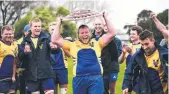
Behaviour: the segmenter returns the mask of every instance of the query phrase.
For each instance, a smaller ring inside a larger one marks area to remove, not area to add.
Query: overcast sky
[[[124,25],[129,24],[134,24],[136,22],[137,14],[143,10],[144,9],[148,9],[154,11],[156,13],[162,12],[164,10],[168,8],[169,8],[169,0],[94,0],[100,2],[101,4],[105,4],[106,5],[108,10],[110,10],[111,16],[112,16],[112,20],[114,24],[115,28],[120,29],[122,30]],[[68,0],[59,0],[57,1],[61,4],[64,4],[65,1],[70,1]],[[70,0],[73,1],[82,1],[80,0]],[[90,1],[92,0],[88,0],[86,1]],[[50,0],[52,1],[54,0]]]
[[[111,7],[112,11],[115,11],[112,14],[114,22],[113,22],[117,29],[118,28],[122,28],[125,24],[130,23],[128,24],[132,24],[136,22],[137,14],[144,9],[149,9],[155,12],[156,13],[162,12],[164,10],[168,8],[169,8],[169,0],[106,0],[106,2],[110,2],[107,4]]]

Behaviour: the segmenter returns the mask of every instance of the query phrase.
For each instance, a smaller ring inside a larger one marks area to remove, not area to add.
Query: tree
[[[61,35],[64,37],[69,37],[76,38],[76,34],[77,28],[76,30],[76,25],[70,22],[63,22],[62,26],[62,30]]]
[[[29,24],[30,19],[31,21],[32,16],[32,12],[30,11],[25,15],[27,16],[25,16],[14,24],[15,30],[15,34],[14,34],[16,39],[20,38],[23,34],[23,29],[25,25]]]
[[[15,36],[17,39],[21,36],[23,32],[21,32],[26,24],[28,24],[30,19],[35,17],[40,19],[42,22],[42,31],[47,32],[48,32],[48,25],[51,21],[52,22],[56,21],[56,18],[60,16],[65,16],[69,14],[70,14],[69,10],[65,9],[64,7],[60,7],[56,8],[48,7],[40,6],[42,7],[35,8],[35,9],[28,12],[23,18],[16,22],[14,26],[15,26],[16,30],[15,31],[16,36]],[[62,28],[62,32],[61,32],[64,38],[65,37],[70,36],[74,38],[75,38],[76,34],[76,25],[74,23],[68,22],[63,22]]]
[[[29,5],[33,3],[29,1],[0,1],[0,9],[1,9],[0,11],[2,15],[1,20],[2,18],[2,25],[10,24],[12,25],[17,21],[19,20],[21,16],[25,14],[27,11],[25,10],[27,10]]]
[[[68,10],[63,7],[58,7],[56,10],[56,15],[57,17],[62,16],[66,16],[70,14],[69,10]]]
[[[163,37],[161,33],[161,32],[158,31],[153,21],[150,16],[151,10],[143,10],[138,14],[137,21],[137,25],[141,26],[143,29],[144,31],[146,29],[152,31],[154,34],[155,38],[157,42],[161,42],[160,41]],[[165,10],[161,13],[158,14],[157,17],[164,25],[168,24],[168,9]]]
[[[138,25],[142,27],[144,29],[142,30],[149,29],[149,30],[152,29],[152,21],[150,17],[150,13],[153,11],[149,10],[143,10],[138,14],[137,21]]]
[[[62,30],[61,35],[64,37],[68,37],[69,36],[73,38],[77,37],[76,36],[76,25],[70,22],[63,22],[62,26]],[[64,16],[62,17],[69,15],[70,14],[69,10],[68,10],[63,7],[58,7],[56,10],[56,15],[57,17]]]
[[[43,7],[36,8],[34,11],[35,14],[34,17],[39,18],[42,22],[42,30],[46,32],[48,32],[48,24],[53,21],[56,21],[56,17],[53,11],[56,11],[51,8],[46,7],[42,6]]]

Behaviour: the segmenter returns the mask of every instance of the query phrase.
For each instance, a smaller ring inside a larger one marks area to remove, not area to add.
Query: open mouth
[[[101,31],[103,29],[99,28],[96,28],[97,31]]]
[[[38,33],[41,31],[34,31]]]

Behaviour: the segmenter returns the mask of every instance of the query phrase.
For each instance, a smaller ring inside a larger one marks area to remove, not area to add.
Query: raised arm
[[[113,38],[116,34],[115,29],[110,21],[109,19],[108,21],[107,13],[104,12],[103,15],[103,17],[105,21],[108,31],[106,35],[105,33],[101,38],[103,40],[104,46],[106,46],[110,43],[108,42],[111,42]]]
[[[56,27],[51,37],[51,42],[61,47],[63,47],[64,41],[65,40],[61,37],[60,32],[61,23],[61,19],[59,19],[58,18]]]
[[[151,13],[151,16],[157,28],[163,35],[165,39],[168,39],[169,33],[165,25],[162,24],[158,19],[155,13]]]

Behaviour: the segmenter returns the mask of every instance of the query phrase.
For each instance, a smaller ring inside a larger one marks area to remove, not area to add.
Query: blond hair
[[[29,22],[30,26],[32,26],[32,22],[40,22],[42,21],[38,18],[32,18]]]

